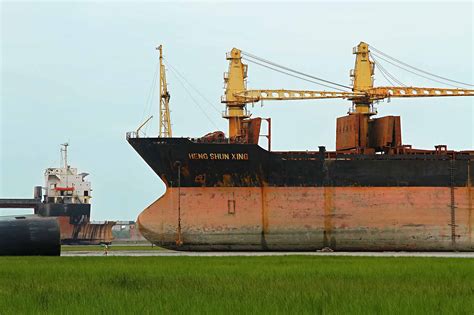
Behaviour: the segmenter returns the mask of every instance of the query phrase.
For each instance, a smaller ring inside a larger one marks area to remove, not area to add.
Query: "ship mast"
[[[159,50],[160,58],[159,56],[160,66],[160,96],[159,119],[159,137],[172,137],[172,132],[171,127],[169,105],[170,95],[167,89],[166,77],[165,68],[163,61],[162,44],[155,49]]]
[[[66,143],[61,144],[61,150],[60,148],[61,156],[61,163],[66,170],[68,168],[67,155],[67,149],[69,145],[70,144],[66,142]]]

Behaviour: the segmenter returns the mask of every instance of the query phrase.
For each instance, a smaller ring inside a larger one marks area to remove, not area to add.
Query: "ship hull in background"
[[[258,250],[311,251],[328,247],[333,250],[362,251],[473,251],[474,205],[473,175],[474,157],[468,153],[460,153],[454,156],[425,154],[382,156],[347,155],[330,157],[327,152],[268,152],[255,145],[195,143],[186,139],[129,139],[130,143],[167,185],[166,193],[141,213],[137,222],[141,232],[149,241],[169,249],[188,250]]]
[[[41,202],[36,205],[35,209],[35,213],[43,217],[55,217],[60,227],[60,237],[62,245],[88,245],[109,244],[113,241],[112,228],[115,223],[114,221],[107,221],[100,223],[93,223],[89,221],[90,218],[91,204],[71,204],[46,202],[48,203]]]

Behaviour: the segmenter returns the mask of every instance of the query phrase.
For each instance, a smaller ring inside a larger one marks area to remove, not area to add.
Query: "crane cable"
[[[382,75],[387,81],[390,85],[395,86],[395,85],[387,76],[391,77],[387,74],[389,73],[385,73],[382,66],[379,63],[375,62],[375,58],[374,61],[374,62],[376,66]]]
[[[152,100],[155,93],[157,79],[159,71],[160,66],[158,61],[149,90],[145,105],[143,109],[142,117],[140,121],[144,120],[146,114],[150,114],[152,105],[153,104]],[[148,124],[146,124],[143,133],[146,135]]]
[[[456,88],[460,88],[459,86],[451,84],[434,79],[420,74],[405,68],[391,61],[384,58],[379,55],[372,53],[374,57],[374,54],[378,58],[396,67],[406,71],[429,80],[452,87]]]
[[[283,69],[287,71],[295,73],[302,76],[308,77],[312,79],[336,86],[346,89],[352,90],[352,87],[344,85],[334,82],[327,80],[311,75],[304,73],[300,71],[289,68],[257,56],[243,51],[241,51],[241,53],[249,58],[252,58],[264,63],[271,65],[275,67]],[[338,89],[340,91],[344,91],[339,89]]]
[[[211,119],[204,109],[199,103],[193,96],[186,86],[183,82],[183,81],[179,76],[173,67],[170,67],[171,70],[185,91],[191,99],[200,110],[207,119],[216,129],[217,130],[219,130],[219,128],[215,122]],[[167,64],[169,65],[169,61]]]
[[[207,99],[199,90],[200,89],[195,88],[183,75],[164,58],[163,58],[166,65],[170,67],[175,73],[176,74],[182,78],[198,95],[202,97],[202,99],[208,103],[217,113],[221,114],[221,111],[214,106],[212,102]]]
[[[379,50],[372,46],[370,46],[370,47],[373,52],[373,53],[377,54],[379,58],[383,58],[380,56],[383,56],[392,60],[393,61],[412,69],[417,71],[437,78],[440,79],[454,83],[473,87],[474,85],[472,84],[454,80],[441,76],[434,74],[429,72],[410,65],[391,56]],[[446,84],[446,83],[434,80],[435,79],[426,78],[432,80],[439,83]],[[421,76],[420,74],[414,73],[415,74]],[[457,87],[458,86],[450,85],[451,86]],[[407,71],[409,70],[405,69],[403,69]],[[425,79],[426,77],[423,76]]]
[[[376,66],[387,81],[392,85],[394,85],[392,81],[387,77],[389,77],[396,83],[404,87],[406,87],[406,85],[399,80],[387,70],[382,66],[382,65],[372,53],[370,53],[371,58],[373,59]]]
[[[244,57],[243,59],[247,61],[260,66],[289,76],[296,78],[312,83],[322,86],[327,87],[332,89],[336,89],[343,92],[347,92],[346,91],[338,88],[335,88],[331,86],[312,80],[299,76],[280,70],[276,69],[266,65],[250,59],[248,59]]]

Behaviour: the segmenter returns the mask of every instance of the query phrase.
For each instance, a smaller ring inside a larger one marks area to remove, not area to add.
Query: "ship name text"
[[[188,158],[192,160],[248,160],[248,153],[188,153]]]

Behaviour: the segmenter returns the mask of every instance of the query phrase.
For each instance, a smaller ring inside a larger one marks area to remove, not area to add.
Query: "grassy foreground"
[[[46,314],[77,314],[100,313],[104,314],[199,313],[216,314],[237,313],[266,314],[270,313],[319,314],[375,313],[380,314],[472,314],[474,310],[474,259],[422,258],[338,257],[291,256],[281,257],[110,257],[28,257],[0,257],[0,314],[11,314],[39,313]]]

